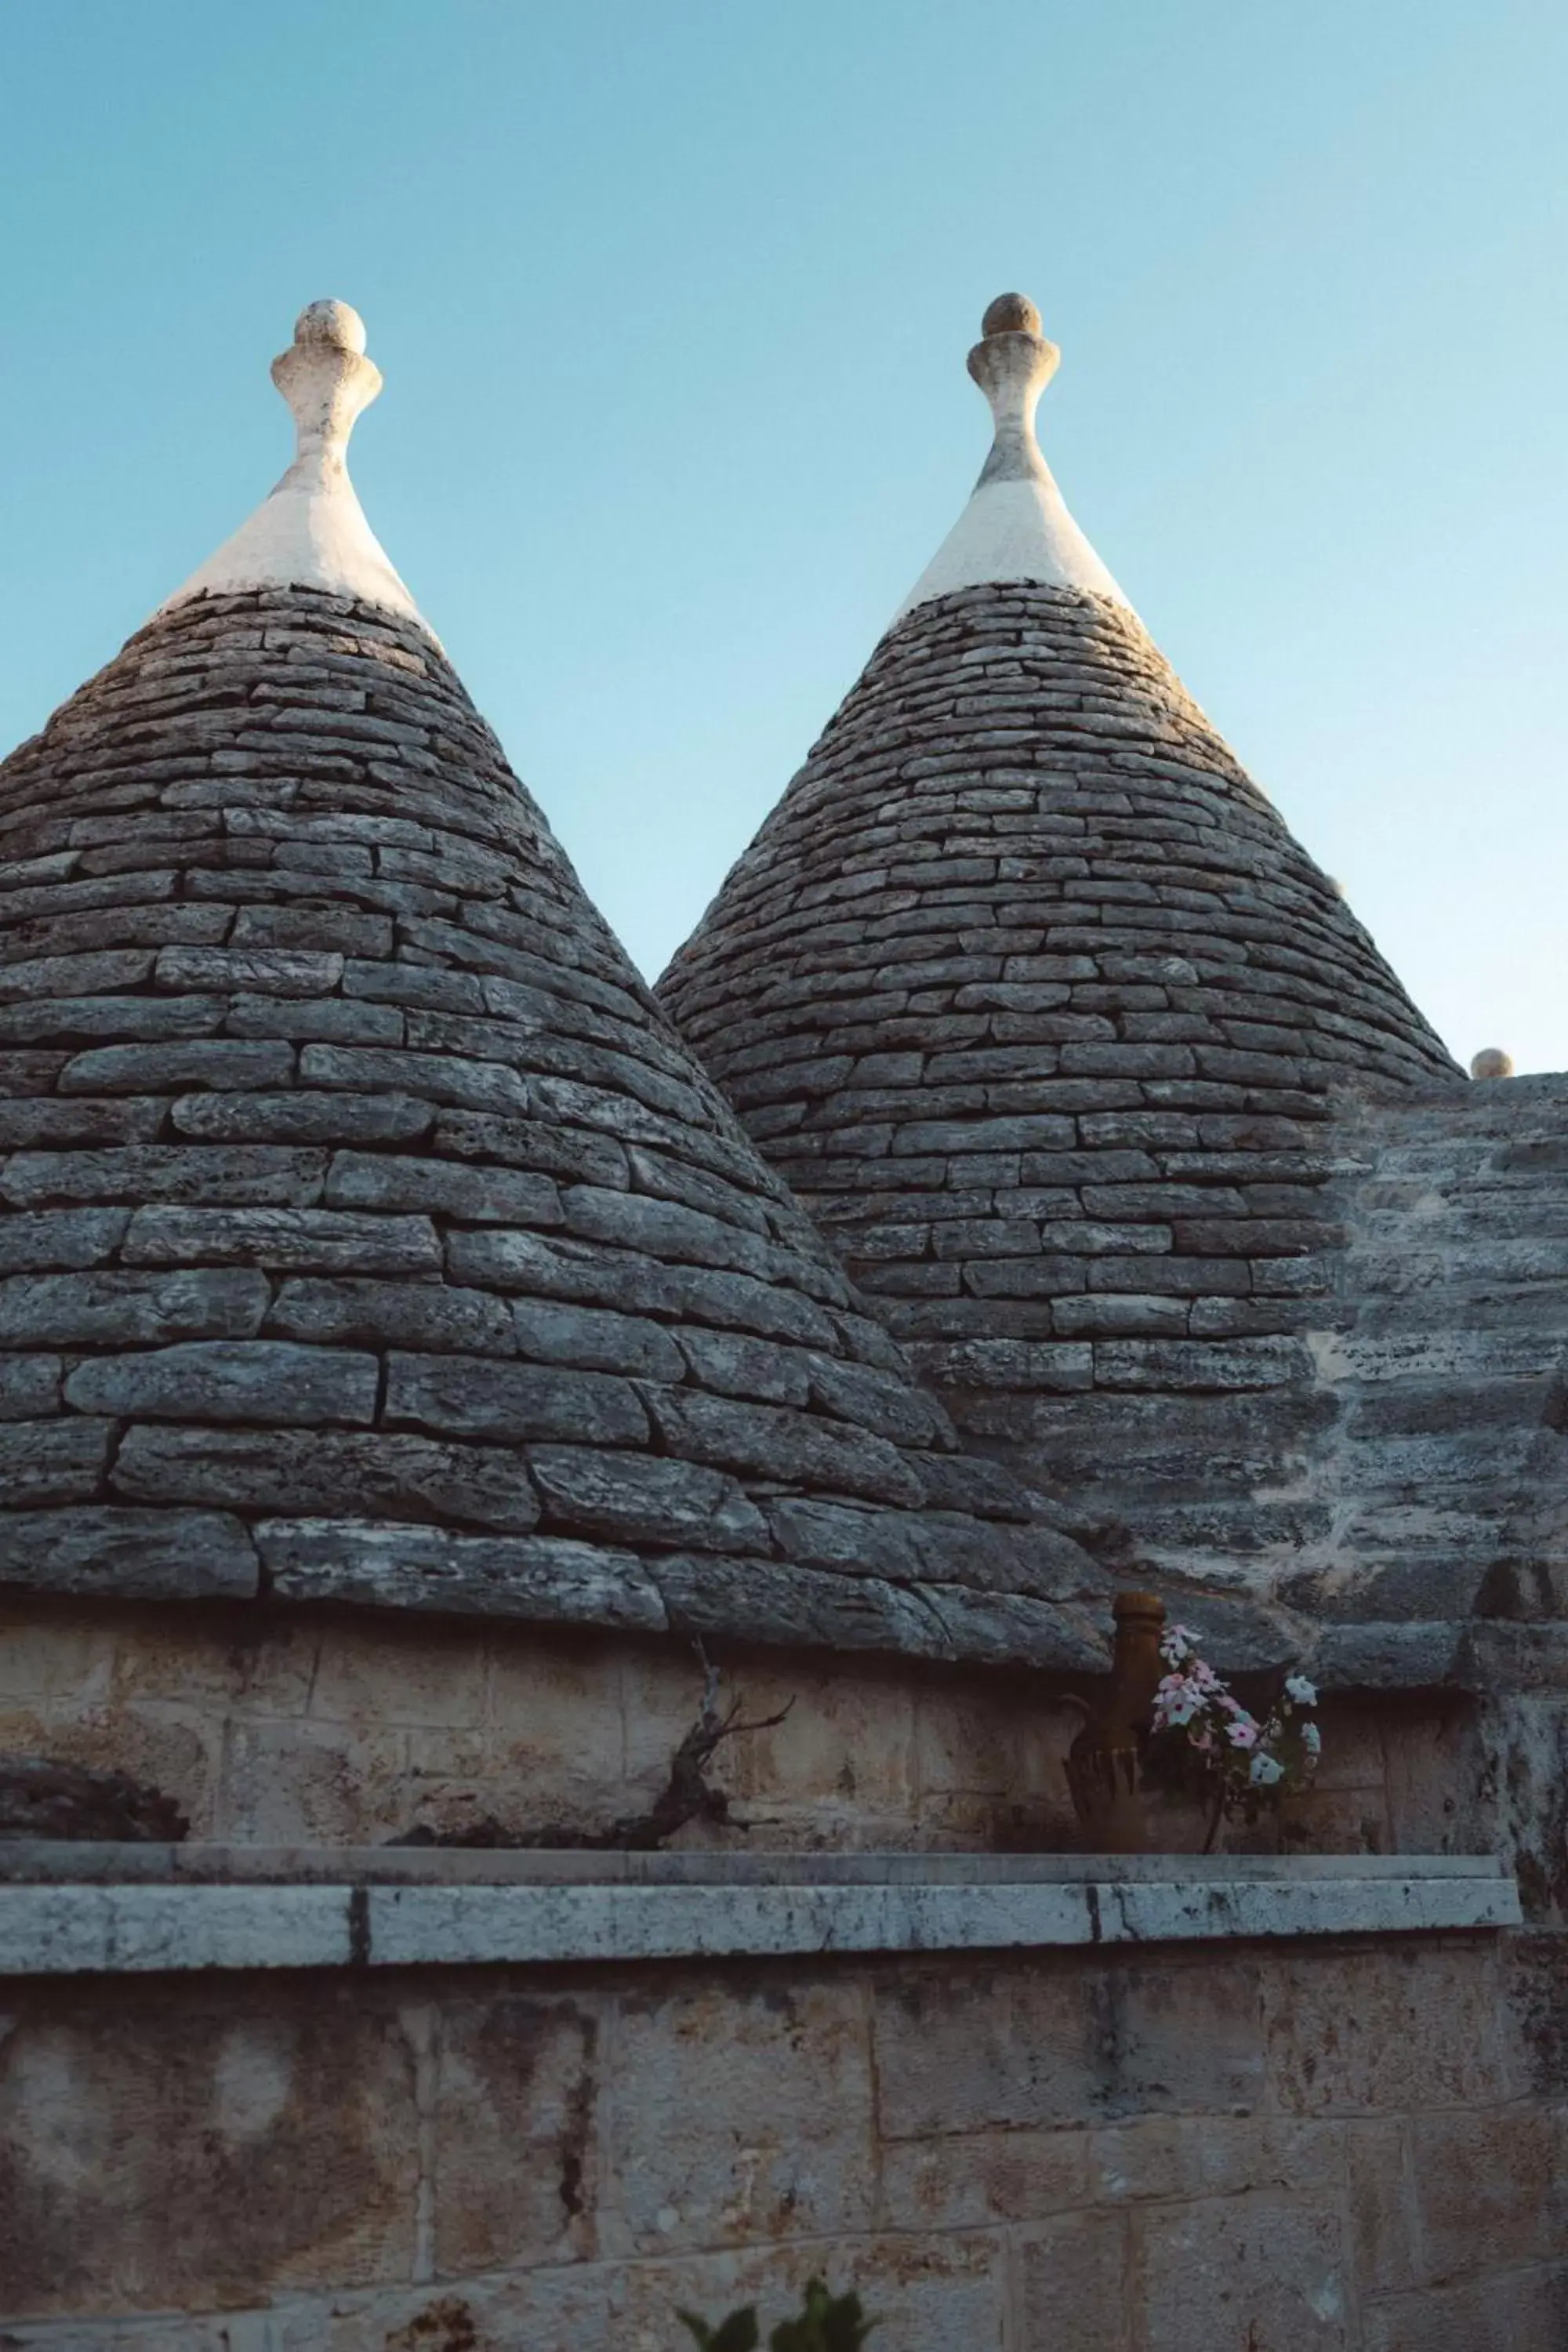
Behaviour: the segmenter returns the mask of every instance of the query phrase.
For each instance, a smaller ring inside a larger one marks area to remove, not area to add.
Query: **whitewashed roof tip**
[[[295,458],[265,502],[159,609],[166,612],[205,593],[234,593],[263,588],[310,588],[345,594],[426,625],[407,589],[371,530],[347,471],[347,446],[356,419],[382,390],[382,373],[365,354],[366,332],[359,314],[344,301],[314,301],[299,315],[291,345],[272,362],[271,377],[294,414],[298,437]]]
[[[1037,442],[1034,421],[1040,395],[1059,363],[1059,350],[1040,333],[1040,313],[1026,296],[1006,293],[989,305],[983,320],[982,340],[968,352],[968,371],[989,400],[994,421],[994,445],[967,507],[896,616],[957,590],[989,583],[1028,582],[1092,592],[1130,608],[1129,601],[1073,520]]]

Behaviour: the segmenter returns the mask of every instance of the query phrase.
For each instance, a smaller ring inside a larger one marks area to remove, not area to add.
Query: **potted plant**
[[[1113,1602],[1116,1633],[1110,1686],[1098,1709],[1074,1700],[1084,1721],[1067,1759],[1066,1772],[1086,1848],[1105,1853],[1212,1852],[1226,1822],[1252,1824],[1310,1781],[1321,1750],[1314,1686],[1300,1673],[1283,1676],[1277,1694],[1261,1717],[1247,1709],[1199,1653],[1196,1637],[1184,1626],[1165,1627],[1163,1605],[1156,1594],[1128,1591]]]
[[[1300,1672],[1288,1674],[1263,1716],[1256,1716],[1236,1697],[1222,1676],[1199,1654],[1196,1638],[1186,1627],[1168,1627],[1159,1643],[1164,1672],[1154,1692],[1142,1763],[1145,1784],[1195,1795],[1206,1810],[1207,1826],[1202,1851],[1212,1852],[1223,1822],[1242,1820],[1249,1826],[1311,1782],[1321,1755],[1321,1732],[1311,1715],[1318,1700],[1314,1685]]]

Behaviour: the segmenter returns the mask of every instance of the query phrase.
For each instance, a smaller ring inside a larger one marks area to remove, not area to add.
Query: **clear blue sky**
[[[987,440],[963,358],[988,298],[1015,286],[1035,296],[1065,360],[1042,411],[1044,442],[1076,514],[1192,688],[1361,914],[1457,1053],[1500,1042],[1527,1068],[1568,1066],[1568,466],[1567,462],[1568,9],[1556,0],[0,0],[0,739],[28,733],[258,501],[287,461],[288,419],[266,371],[307,299],[338,294],[363,311],[388,389],[357,432],[353,471],[373,523],[607,913],[646,971],[660,967],[786,782],[966,497]]]

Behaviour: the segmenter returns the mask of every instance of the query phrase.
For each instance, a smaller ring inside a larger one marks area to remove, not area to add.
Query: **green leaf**
[[[858,2352],[877,2323],[867,2319],[858,2296],[852,2294],[840,2298],[834,2297],[823,2281],[815,2278],[808,2284],[800,2317],[781,2323],[769,2338],[771,2352]]]
[[[754,2306],[746,2306],[731,2314],[715,2328],[695,2315],[680,2309],[677,2315],[702,2352],[756,2352],[760,2343],[760,2331]]]

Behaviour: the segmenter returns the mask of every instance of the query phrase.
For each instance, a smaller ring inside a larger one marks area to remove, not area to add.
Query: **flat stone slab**
[[[520,1849],[416,1845],[253,1845],[195,1840],[175,1843],[0,1839],[0,1883],[209,1883],[571,1885],[597,1884],[755,1885],[979,1885],[1147,1881],[1205,1884],[1216,1880],[1273,1883],[1282,1879],[1502,1877],[1505,1865],[1496,1854],[1135,1855],[904,1849],[879,1851]]]
[[[169,1856],[201,1850],[142,1848],[163,1870],[109,1876],[106,1858],[138,1849],[88,1847],[76,1878],[62,1875],[69,1848],[33,1846],[30,1878],[16,1872],[25,1848],[6,1855],[14,1874],[0,1888],[0,1975],[241,1969],[570,1963],[884,1952],[1041,1948],[1196,1940],[1493,1930],[1522,1924],[1517,1885],[1494,1857],[1321,1857],[1204,1861],[1161,1857],[494,1855],[374,1851],[374,1872],[354,1873],[366,1853],[320,1853],[321,1875],[266,1869],[279,1855],[226,1853],[229,1874],[170,1874]]]

